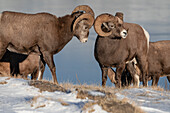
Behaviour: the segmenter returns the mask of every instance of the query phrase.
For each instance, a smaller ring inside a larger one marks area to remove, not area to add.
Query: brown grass
[[[136,87],[138,86],[126,86],[128,87],[124,87],[123,89],[127,89],[138,88],[142,89],[143,88],[150,88],[157,91],[165,91],[165,89],[159,86],[150,86],[146,87],[142,86]]]
[[[104,88],[99,85],[94,84],[92,85],[83,84],[81,85],[74,85],[70,83],[64,83],[59,85],[63,86],[62,87],[70,89],[76,89],[77,93],[77,98],[83,99],[88,98],[92,100],[94,100],[94,102],[92,102],[86,103],[82,109],[83,110],[88,110],[89,113],[94,111],[93,107],[92,106],[96,104],[97,104],[102,107],[105,111],[112,113],[128,113],[126,112],[133,113],[145,113],[140,108],[133,103],[132,105],[127,102],[130,101],[126,98],[122,99],[121,101],[117,99],[117,98],[114,94],[121,91],[122,90],[128,88],[128,89],[133,88],[139,88],[137,87],[128,87],[120,89],[118,89],[114,87],[108,87],[108,86]],[[88,91],[92,91],[90,90],[102,92],[106,94],[106,96],[105,97],[101,96],[95,96],[89,95]],[[141,86],[140,88],[142,88]]]
[[[64,88],[56,84],[54,84],[48,81],[41,81],[35,80],[37,81],[30,81],[29,84],[30,85],[40,89],[40,92],[45,91],[51,92],[58,91],[67,92],[69,91]]]
[[[75,88],[78,93],[77,94],[77,98],[79,98],[83,99],[88,98],[95,101],[87,103],[86,103],[82,109],[83,110],[87,110],[88,108],[88,112],[92,112],[94,111],[93,107],[96,103],[97,104],[103,108],[101,109],[107,110],[105,111],[113,113],[111,112],[118,113],[116,112],[122,113],[126,112],[137,113],[143,113],[143,111],[139,108],[134,105],[136,104],[129,104],[128,101],[130,101],[126,98],[120,101],[121,100],[117,100],[116,96],[114,94],[121,91],[121,90],[126,89],[137,88],[139,87],[134,87],[132,86],[119,89],[118,89],[114,87],[108,87],[108,86],[104,88],[102,87],[98,84],[88,85],[86,84],[74,85],[73,84],[68,82],[60,84],[61,85],[53,84],[52,80],[51,82],[47,81],[30,81],[29,84],[40,89],[40,91],[47,91],[52,92],[57,91],[68,92],[68,90],[72,91],[73,92]],[[90,90],[102,92],[106,94],[106,96],[105,97],[99,96],[95,96],[89,95],[88,91],[92,91]],[[162,91],[164,91],[164,89],[159,86],[150,86],[153,90]],[[61,99],[60,101],[60,99],[56,101],[58,101],[64,106],[69,106],[69,103],[65,102]],[[39,106],[36,108],[42,107],[46,107],[43,105]],[[142,86],[141,86],[138,88],[146,88]],[[9,77],[8,79],[10,79]],[[143,96],[145,96],[144,94]]]
[[[5,81],[1,81],[0,84],[5,85],[3,84],[7,84],[7,82]]]
[[[97,105],[97,102],[89,102],[87,103],[83,106],[82,111],[88,111],[88,113],[91,113],[95,111],[93,107],[96,103]]]
[[[159,87],[161,86],[148,86],[150,87],[154,90],[159,91],[165,91],[164,88]]]
[[[89,94],[87,90],[82,89],[80,90],[76,90],[78,91],[77,96],[77,98],[83,99],[88,98],[92,100],[94,100],[94,102],[90,102],[85,104],[82,110],[86,110],[92,106],[96,104],[97,104],[103,108],[101,109],[103,109],[108,112],[113,113],[143,113],[143,112],[140,108],[136,107],[135,106],[128,103],[128,99],[126,98],[120,101],[121,100],[118,100],[114,94],[107,92],[106,93],[103,89],[101,92],[105,93],[106,96],[102,97],[104,96],[94,96]]]
[[[42,96],[39,95],[39,96],[32,97],[34,98],[31,100],[31,107],[34,107],[34,104],[37,103],[37,99],[41,97],[44,97]],[[42,105],[36,106],[35,109],[42,108],[40,107],[45,107],[47,105],[43,104]]]
[[[5,80],[10,80],[10,78],[6,78]]]
[[[9,83],[7,82],[6,81],[7,80],[11,79],[10,78],[6,78],[5,81],[3,81],[0,82],[0,84],[2,84],[3,85]]]
[[[115,93],[123,89],[117,89],[113,87],[106,87],[104,88],[98,85],[85,85],[87,84],[79,85],[74,85],[70,83],[68,83],[60,84],[60,86],[47,81],[30,81],[30,83],[29,84],[34,86],[38,88],[42,91],[48,91],[52,92],[57,90],[58,91],[67,92],[67,89],[74,91],[75,88],[77,92],[77,98],[83,99],[88,98],[92,100],[93,100],[93,102],[89,102],[85,104],[82,108],[82,110],[88,110],[89,113],[94,111],[93,107],[96,103],[97,104],[102,107],[105,111],[112,113],[128,113],[126,112],[133,113],[143,113],[143,111],[139,108],[134,105],[132,105],[127,102],[128,100],[129,99],[125,98],[122,100],[121,101],[116,98]],[[105,94],[105,96],[94,96],[89,94],[89,91],[96,91],[101,92]],[[56,99],[64,106],[69,106],[69,103],[65,102],[61,99]],[[36,97],[35,99],[32,100],[36,100]]]
[[[64,100],[60,99],[57,100],[61,103],[61,105],[65,106],[69,106],[69,103],[64,102]]]

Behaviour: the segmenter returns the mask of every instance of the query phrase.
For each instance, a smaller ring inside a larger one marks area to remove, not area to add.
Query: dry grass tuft
[[[67,82],[63,83],[61,83],[60,86],[65,88],[68,89],[68,90],[73,88],[75,86],[71,83]]]
[[[7,82],[6,81],[7,80],[11,79],[10,78],[6,78],[5,81],[3,81],[0,82],[0,84],[2,84],[3,85],[9,83]]]
[[[29,84],[30,85],[40,89],[40,92],[45,91],[51,92],[58,91],[65,92],[65,93],[69,92],[69,91],[62,87],[56,84],[54,84],[48,81],[41,81],[35,80],[37,81],[30,81]]]
[[[118,100],[114,94],[107,92],[106,92],[102,90],[103,93],[105,93],[105,96],[94,96],[89,94],[88,91],[82,90],[76,90],[78,91],[77,96],[77,98],[83,99],[88,98],[92,100],[94,100],[94,102],[86,103],[83,108],[82,110],[86,110],[90,107],[96,104],[97,104],[103,108],[101,109],[103,109],[108,112],[113,113],[143,113],[143,112],[140,108],[136,107],[135,106],[130,104],[126,101],[128,101],[128,99],[124,99],[123,101]]]
[[[61,103],[61,105],[65,106],[69,106],[69,103],[64,102],[64,100],[60,99],[57,100]]]
[[[0,84],[5,85],[3,84],[7,84],[7,82],[6,81],[2,81],[1,83],[0,81]]]
[[[159,86],[150,86],[153,90],[162,91],[164,91],[164,88],[162,88]]]
[[[93,108],[94,105],[98,103],[95,102],[89,102],[87,103],[83,106],[82,111],[88,111],[88,113],[91,113],[95,111]]]
[[[41,108],[47,106],[45,104],[43,105],[37,106],[35,109]]]
[[[6,78],[5,80],[10,80],[10,78]]]
[[[36,105],[33,105],[37,103],[37,99],[41,97],[42,97],[44,96],[39,96],[41,95],[33,97],[32,101],[31,102],[31,107],[34,107]],[[47,106],[44,104],[40,105],[39,105],[34,108],[36,109],[41,108]]]

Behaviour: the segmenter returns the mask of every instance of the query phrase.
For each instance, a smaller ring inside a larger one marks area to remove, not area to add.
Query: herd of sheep
[[[70,15],[66,15],[62,17],[57,17],[49,13],[28,14],[17,12],[5,11],[0,14],[0,76],[9,75],[13,76],[18,74],[24,77],[31,75],[31,79],[36,80],[36,79],[40,80],[43,78],[43,74],[46,64],[47,64],[52,74],[53,80],[54,83],[58,84],[56,74],[56,70],[53,58],[53,55],[61,51],[66,44],[75,36],[83,43],[88,41],[89,30],[93,25],[95,30],[98,35],[96,39],[95,46],[94,54],[97,61],[98,62],[102,72],[102,84],[103,88],[106,84],[107,79],[107,75],[113,83],[114,83],[116,87],[120,87],[129,85],[132,83],[137,86],[139,86],[139,81],[142,81],[144,86],[148,86],[148,80],[152,80],[152,85],[157,85],[159,78],[166,75],[170,83],[170,76],[167,75],[170,74],[170,41],[165,41],[149,42],[149,34],[144,28],[137,24],[124,22],[123,19],[123,13],[118,12],[114,15],[106,13],[101,14],[95,18],[95,14],[93,10],[87,5],[80,5],[75,8]],[[111,68],[116,68],[116,71],[115,71]]]

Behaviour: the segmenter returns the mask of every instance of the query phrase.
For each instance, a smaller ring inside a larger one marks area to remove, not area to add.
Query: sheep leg
[[[4,43],[0,41],[0,60],[1,60],[6,51],[7,45],[8,44],[4,44]]]
[[[45,64],[41,63],[40,68],[40,70],[39,70],[41,73],[40,78],[37,80],[42,80],[43,78],[43,74],[45,70]]]
[[[106,67],[99,66],[101,67],[102,75],[102,87],[105,87],[106,86],[107,76],[108,72],[108,68]]]
[[[167,78],[170,84],[170,76],[167,76]]]
[[[127,65],[127,69],[131,76],[133,80],[133,85],[137,86],[138,88],[139,86],[139,75],[137,75],[137,71],[135,67],[135,63],[134,66],[132,63],[128,63]],[[130,85],[131,83],[129,79],[130,79],[130,77],[128,78],[129,82],[128,84]]]
[[[41,80],[42,80],[44,71],[45,71],[45,67],[44,64],[41,63],[39,66],[41,67],[37,67],[37,68],[31,75],[31,80],[38,80],[36,79]]]
[[[108,76],[110,80],[112,83],[116,83],[115,76],[116,72],[110,67],[109,69],[108,67]]]
[[[159,77],[160,76],[155,75],[157,76],[153,76],[152,82],[152,86],[157,86],[158,85]]]
[[[39,73],[38,71],[40,70],[36,69],[35,69],[31,75],[31,80],[36,80]]]
[[[51,73],[52,73],[53,81],[54,83],[58,84],[56,74],[56,69],[53,58],[53,55],[49,53],[46,51],[47,52],[42,52],[44,60],[47,64],[50,69]]]
[[[128,74],[128,73],[126,69],[125,69],[122,74],[121,77],[121,86],[123,87],[128,86],[128,76],[127,78]]]
[[[141,71],[142,78],[143,84],[143,86],[148,86],[148,76],[147,78],[148,72],[148,66],[147,57],[143,55],[138,55],[137,58],[136,58],[139,65],[139,67]]]
[[[39,69],[38,73],[39,72],[37,76],[38,81],[39,80],[42,80],[43,78],[43,74],[45,70],[45,66],[46,64],[44,60],[42,55],[40,55],[39,66],[38,71]]]
[[[122,63],[116,67],[116,79],[117,83],[115,85],[116,87],[121,88],[121,74],[122,76],[124,69],[125,71],[125,63]]]
[[[15,60],[11,60],[10,63],[10,73],[13,77],[15,74],[17,77],[20,72],[19,69],[19,62],[18,62]]]

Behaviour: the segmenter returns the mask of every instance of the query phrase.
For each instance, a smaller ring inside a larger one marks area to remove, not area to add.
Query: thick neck
[[[57,53],[64,48],[65,45],[73,38],[74,34],[71,28],[72,27],[72,23],[74,19],[75,18],[70,15],[65,15],[67,16],[60,17],[57,19],[58,33],[57,32],[58,41],[56,43],[57,47],[57,51],[55,51],[55,55]]]
[[[75,18],[70,15],[65,15],[67,16],[60,17],[58,18],[59,24],[60,37],[64,38],[65,41],[70,41],[74,35],[73,31],[72,30],[72,24],[74,19]]]

